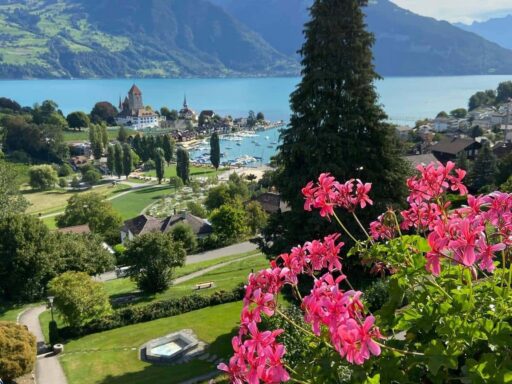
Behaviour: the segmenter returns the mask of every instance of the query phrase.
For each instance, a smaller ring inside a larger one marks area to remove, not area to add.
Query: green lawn
[[[27,210],[27,213],[32,214],[42,214],[42,215],[60,212],[64,210],[67,204],[67,201],[74,195],[78,193],[85,193],[94,192],[100,194],[106,198],[127,190],[131,188],[127,185],[119,184],[113,187],[109,184],[98,186],[98,187],[81,192],[77,192],[61,189],[57,189],[49,191],[45,191],[41,192],[37,191],[27,190],[22,191],[24,196],[31,204]]]
[[[257,271],[268,267],[269,262],[263,255],[256,253],[254,257],[250,256],[244,259],[219,268],[211,271],[203,275],[179,284],[173,285],[164,292],[152,295],[149,295],[138,292],[136,284],[128,278],[114,280],[105,283],[108,294],[112,297],[116,297],[132,294],[139,296],[138,301],[132,305],[143,305],[152,302],[177,298],[193,294],[210,295],[214,292],[222,290],[229,291],[235,288],[238,284],[246,282],[248,276],[251,271]],[[215,287],[198,291],[194,289],[197,284],[211,281],[215,283]],[[190,266],[189,273],[193,271],[192,266]]]
[[[89,141],[89,134],[88,129],[84,129],[81,131],[64,131],[64,140],[67,142],[72,142]],[[109,140],[117,139],[118,135],[119,128],[112,128],[107,130],[108,134]],[[127,135],[134,135],[135,131],[134,130],[126,129]]]
[[[257,254],[260,252],[258,250],[241,254],[222,257],[217,259],[200,262],[186,265],[183,267],[175,270],[175,278],[187,275],[210,267],[216,265],[230,261]],[[119,279],[108,281],[104,283],[105,288],[109,296],[127,294],[138,290],[137,289],[135,282],[128,278]]]
[[[216,364],[198,360],[183,364],[171,366],[163,365],[154,365],[143,362],[138,359],[138,348],[149,340],[183,329],[192,329],[200,339],[210,344],[208,348],[208,353],[223,358],[227,358],[231,352],[231,338],[236,331],[242,306],[240,302],[236,302],[203,309],[177,316],[129,326],[87,336],[68,342],[65,346],[65,352],[60,358],[66,375],[70,384],[172,384],[216,370]]]
[[[8,303],[0,301],[0,321],[11,321],[16,322],[17,318],[20,313],[34,305],[35,304],[23,304],[21,305]]]
[[[174,192],[174,188],[169,185],[163,185],[161,186],[153,186],[132,192],[113,200],[112,201],[113,208],[120,213],[124,220],[132,218],[139,215],[142,210],[159,199],[168,195],[172,192]]]
[[[201,177],[199,176],[206,177],[216,175],[225,171],[225,169],[220,169],[217,171],[212,167],[206,166],[202,167],[190,165],[190,175],[192,176]],[[177,176],[176,171],[176,164],[171,164],[170,166],[166,166],[164,176],[164,178],[168,178]],[[156,177],[156,170],[151,170],[143,174],[149,177]]]

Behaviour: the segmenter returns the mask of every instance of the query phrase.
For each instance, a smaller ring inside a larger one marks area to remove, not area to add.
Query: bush
[[[186,250],[190,253],[196,249],[197,245],[197,240],[192,228],[190,225],[183,223],[179,223],[173,227],[170,233],[174,241],[181,242]]]
[[[374,281],[365,289],[364,294],[364,300],[368,307],[370,311],[376,311],[380,309],[388,300],[389,296],[389,289],[387,280],[379,279]]]
[[[3,380],[10,381],[30,372],[34,367],[36,356],[36,337],[30,333],[26,327],[10,322],[0,322],[0,376]]]
[[[56,321],[51,321],[49,324],[49,337],[50,345],[52,345],[52,346],[58,343],[59,339],[58,332],[58,327]]]
[[[68,187],[67,186],[67,180],[65,178],[61,177],[60,179],[59,177],[59,183],[58,181],[59,187],[64,188]]]
[[[58,176],[61,177],[65,177],[69,176],[73,173],[73,169],[71,167],[68,163],[65,163],[61,165],[58,170]]]
[[[101,175],[99,171],[95,170],[88,170],[84,175],[83,174],[82,181],[87,183],[91,185],[95,185],[96,184],[100,181],[102,176]]]
[[[70,338],[109,330],[143,322],[146,322],[167,317],[174,316],[212,306],[238,301],[244,297],[244,285],[242,283],[231,291],[219,291],[214,293],[210,296],[203,296],[195,294],[179,298],[156,302],[141,306],[130,306],[115,310],[113,314],[99,318],[93,320],[79,328],[66,327],[59,330],[61,337]]]
[[[201,204],[194,201],[192,201],[187,203],[187,208],[189,212],[193,215],[201,218],[205,218],[207,217],[207,213],[205,209]]]

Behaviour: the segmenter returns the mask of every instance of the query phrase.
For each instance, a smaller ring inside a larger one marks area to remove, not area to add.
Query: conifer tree
[[[186,185],[189,181],[190,172],[189,169],[189,155],[187,151],[183,148],[179,147],[177,151],[177,176],[181,178]]]
[[[374,69],[372,51],[374,36],[366,30],[363,9],[367,4],[367,0],[316,0],[310,9],[311,19],[305,26],[305,42],[300,52],[302,57],[302,81],[291,96],[292,114],[289,127],[281,133],[282,142],[277,158],[278,170],[276,174],[276,184],[284,200],[290,203],[292,211],[278,219],[269,221],[275,224],[266,231],[279,238],[274,240],[276,252],[281,245],[285,248],[331,232],[335,227],[316,215],[304,212],[301,188],[324,172],[329,172],[340,181],[356,178],[373,183],[371,195],[376,204],[373,208],[365,210],[364,214],[371,216],[385,211],[387,205],[396,205],[405,199],[404,181],[408,168],[400,156],[394,131],[386,121],[387,117],[380,105],[373,81],[380,78]],[[344,219],[351,225],[348,215]]]
[[[124,143],[127,141],[128,135],[124,126],[121,126],[118,132],[118,140],[120,143]]]
[[[132,144],[132,146],[135,152],[138,156],[142,158],[142,142],[141,137],[139,133],[137,133],[134,138]]]
[[[163,178],[164,178],[165,168],[165,162],[164,153],[162,149],[161,148],[157,148],[154,152],[154,158],[153,158],[155,165],[156,172],[156,176],[158,180],[158,182],[160,185]]]
[[[127,179],[133,169],[133,161],[132,152],[131,148],[129,144],[125,143],[122,147],[123,155],[123,172]]]
[[[113,145],[109,145],[107,151],[107,167],[109,170],[111,176],[114,173],[115,169],[115,150]]]
[[[475,192],[477,192],[482,188],[487,186],[489,187],[493,187],[496,180],[496,175],[498,174],[497,161],[496,157],[490,147],[489,143],[485,143],[476,158],[469,176],[471,189]]]
[[[101,137],[103,148],[107,148],[109,141],[107,129],[107,127],[105,123],[103,123],[100,125],[101,133]]]
[[[217,133],[213,133],[210,139],[210,158],[212,165],[215,167],[216,171],[219,167],[220,163],[220,148],[219,137]]]
[[[165,159],[168,165],[169,165],[173,158],[174,147],[174,143],[172,139],[168,135],[164,135],[163,138],[162,148],[164,152]]]
[[[117,143],[114,148],[114,167],[115,173],[118,177],[119,179],[123,173],[123,151],[121,145]]]
[[[91,148],[93,155],[96,160],[100,159],[103,153],[103,145],[101,133],[101,126],[91,125],[89,129],[89,140],[91,144]]]

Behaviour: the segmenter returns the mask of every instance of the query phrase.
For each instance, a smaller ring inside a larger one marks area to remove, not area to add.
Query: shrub
[[[68,187],[67,186],[67,180],[65,178],[61,177],[60,179],[59,177],[59,183],[58,181],[59,187],[64,188]]]
[[[95,170],[88,170],[82,177],[82,181],[87,183],[91,185],[94,185],[98,183],[101,179],[101,174],[99,171]]]
[[[196,249],[197,245],[197,240],[192,228],[190,225],[183,223],[179,223],[173,227],[170,233],[174,241],[181,242],[186,250],[190,253]]]
[[[58,180],[57,172],[55,170],[51,165],[40,165],[38,166],[32,166],[29,170],[29,182],[30,186],[34,189],[41,190],[48,190],[54,187]]]
[[[73,173],[73,169],[71,167],[68,163],[65,163],[61,165],[58,170],[58,176],[61,177],[65,177],[69,176]]]
[[[10,322],[0,322],[0,378],[7,381],[13,380],[32,371],[36,358],[36,337],[30,333],[26,327]]]

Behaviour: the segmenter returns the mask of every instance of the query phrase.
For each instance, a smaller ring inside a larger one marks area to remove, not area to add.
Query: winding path
[[[37,343],[37,358],[35,372],[36,370],[36,384],[67,384],[67,380],[65,376],[57,356],[52,353],[47,353],[44,337],[39,321],[39,315],[46,311],[46,306],[42,305],[41,306],[30,308],[22,313],[19,318],[19,323],[28,327],[29,331],[33,333],[36,337]]]

